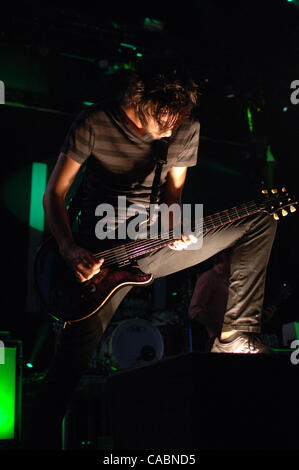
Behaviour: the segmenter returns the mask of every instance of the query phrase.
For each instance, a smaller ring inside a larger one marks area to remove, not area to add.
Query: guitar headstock
[[[298,204],[294,197],[288,193],[284,186],[281,190],[275,189],[268,190],[263,188],[262,192],[264,195],[263,201],[259,205],[261,210],[273,216],[275,220],[279,220],[279,212],[282,216],[286,216],[290,213],[297,211],[295,205]]]

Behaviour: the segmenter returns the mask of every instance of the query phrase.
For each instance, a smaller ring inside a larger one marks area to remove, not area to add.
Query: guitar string
[[[166,246],[174,240],[175,238],[168,237],[167,239],[162,238],[162,234],[160,234],[158,238],[154,239],[146,239],[130,242],[114,249],[106,250],[108,254],[105,258],[105,252],[96,253],[93,255],[97,258],[103,257],[107,261],[102,264],[106,266],[110,259],[113,263],[113,264],[127,260],[133,257],[137,257],[147,253],[156,249],[160,247]],[[256,212],[256,208],[253,212],[249,212],[246,209],[246,213],[242,213],[239,211],[238,217],[233,219],[229,218],[225,220],[223,219],[220,224],[216,225],[213,222],[205,223],[205,230],[209,230],[211,228],[215,228],[238,219],[243,218]],[[171,230],[169,234],[173,235],[173,230]],[[146,246],[146,249],[143,248]]]
[[[136,259],[155,250],[169,245],[172,242],[169,240],[162,240],[160,239],[152,243],[145,248],[144,249],[144,245],[138,252],[138,247],[126,253],[126,255],[123,254],[116,259],[115,255],[112,254],[109,258],[110,259],[104,258],[104,262],[102,266],[105,267],[115,265],[120,265],[123,261],[123,263],[128,264],[131,259]],[[98,256],[101,257],[103,256]]]
[[[151,245],[150,244],[152,239],[153,244],[162,239],[168,239],[168,243],[173,240],[177,240],[178,238],[173,235],[173,229],[172,229],[168,232],[163,233],[163,232],[159,233],[154,237],[148,238],[148,237],[140,239],[130,241],[116,247],[111,248],[107,250],[99,252],[94,254],[94,256],[105,255],[106,253],[108,254],[112,251],[114,252],[121,251],[124,247],[128,253],[130,248],[135,249],[140,247],[140,245],[147,244]],[[213,227],[211,226],[213,225],[205,224],[208,228]],[[224,218],[222,223],[225,223]],[[213,224],[214,228],[217,225]],[[230,218],[228,222],[231,220]],[[171,236],[168,235],[170,234]]]
[[[103,257],[104,259],[103,267],[110,265],[117,264],[135,257],[137,257],[152,251],[160,247],[166,246],[174,240],[173,235],[173,230],[170,230],[170,236],[166,239],[162,236],[168,234],[167,232],[161,233],[156,239],[143,239],[135,240],[121,246],[93,254],[96,259]],[[252,201],[252,202],[239,206],[234,207],[225,211],[213,214],[202,219],[202,225],[205,230],[218,227],[247,216],[254,214],[257,210],[256,202]],[[232,218],[228,216],[234,210],[239,216]],[[217,225],[213,222],[217,217],[220,221]],[[201,224],[195,227],[195,231],[201,228]],[[223,213],[225,212],[229,213],[227,215]]]
[[[253,214],[263,209],[262,203],[258,206],[255,201],[250,201],[252,202],[242,204],[226,210],[207,216],[203,218],[203,225],[206,225],[205,229],[215,228],[225,224]],[[167,246],[172,241],[177,238],[168,237],[168,241],[161,243],[161,239],[163,238],[163,232],[159,237],[151,241],[153,239],[143,239],[130,242],[108,250],[94,254],[97,258],[104,257],[107,252],[106,261],[110,258],[114,258],[124,250],[125,250],[125,256],[124,260],[129,258],[128,254],[131,258],[137,255],[138,257],[139,253],[135,253],[135,250],[146,245],[150,249],[144,250],[144,254],[163,246]],[[238,217],[231,218],[226,215],[223,216],[225,212],[230,213],[234,210],[238,215]],[[222,223],[215,225],[213,221],[217,216]],[[267,200],[268,205],[272,200],[277,199],[276,197]],[[206,222],[208,218],[210,222]],[[121,260],[124,255],[119,258]],[[164,233],[166,236],[167,232]]]

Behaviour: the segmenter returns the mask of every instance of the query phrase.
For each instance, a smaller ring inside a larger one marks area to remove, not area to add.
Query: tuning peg
[[[286,188],[284,186],[281,190],[282,192],[286,192]]]
[[[281,214],[282,212],[282,216],[287,216],[288,214],[287,210],[283,209],[282,208]]]
[[[277,189],[273,189],[270,191],[274,194],[278,193],[278,190]]]
[[[268,194],[268,190],[266,189],[264,189],[260,192],[262,192],[262,194]]]
[[[273,216],[275,220],[279,220],[279,216],[275,213],[273,213]]]
[[[291,204],[290,209],[291,212],[295,212],[296,210],[296,208],[292,205]]]

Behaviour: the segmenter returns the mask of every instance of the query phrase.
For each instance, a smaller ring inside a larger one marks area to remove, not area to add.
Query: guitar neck
[[[235,221],[249,216],[254,214],[260,210],[255,201],[250,201],[252,202],[242,204],[226,210],[207,216],[203,218],[202,225],[203,233],[211,229],[219,227]]]
[[[155,238],[153,238],[138,240],[134,240],[105,251],[100,252],[93,255],[97,258],[105,258],[102,267],[115,266],[113,265],[122,266],[129,264],[133,259],[137,259],[143,256],[167,245],[177,239],[173,230],[169,230],[167,237],[161,233]],[[261,211],[254,200],[205,217],[194,227],[193,234],[198,235],[203,234],[210,230],[249,216]]]

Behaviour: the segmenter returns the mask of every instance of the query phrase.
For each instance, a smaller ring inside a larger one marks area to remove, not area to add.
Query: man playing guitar
[[[95,209],[99,203],[107,203],[116,208],[117,196],[126,196],[128,202],[149,206],[155,171],[155,162],[152,156],[153,143],[165,138],[168,144],[167,161],[163,166],[158,187],[158,201],[168,204],[180,203],[188,167],[196,165],[199,139],[199,123],[194,114],[198,94],[196,85],[182,66],[156,61],[143,65],[129,75],[125,91],[118,103],[108,106],[97,105],[81,113],[71,126],[47,186],[44,198],[44,207],[47,221],[57,244],[60,256],[73,271],[78,279],[78,285],[90,280],[101,272],[105,257],[97,259],[93,255],[93,245],[101,242],[95,238],[95,227],[97,220]],[[231,262],[228,299],[221,335],[216,339],[211,353],[267,353],[270,349],[258,340],[261,324],[266,271],[276,230],[276,222],[272,217],[260,211],[205,231],[201,249],[189,249],[198,240],[187,232],[180,238],[136,260],[142,273],[150,273],[156,278],[174,273],[204,261],[224,249],[231,248]],[[37,439],[40,435],[42,447],[54,447],[71,394],[86,368],[90,359],[115,311],[132,286],[126,285],[116,291],[99,311],[82,320],[65,324],[60,333],[60,343],[39,397],[34,424]],[[83,238],[93,240],[90,245],[78,243],[73,234],[66,206],[65,199],[83,163],[85,167],[83,178],[83,193],[80,207],[81,213],[79,230]]]

